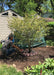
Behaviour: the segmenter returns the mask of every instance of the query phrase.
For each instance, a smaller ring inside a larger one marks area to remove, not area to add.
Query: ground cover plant
[[[54,75],[54,59],[51,59],[49,58],[44,60],[46,61],[42,64],[40,61],[39,64],[34,66],[28,67],[25,69],[26,74],[29,75]]]
[[[21,71],[17,72],[17,70],[13,67],[12,66],[8,67],[7,65],[0,65],[0,75],[23,75],[23,73]]]
[[[42,39],[40,39],[41,37],[46,36],[48,31],[49,31],[49,27],[47,27],[48,24],[47,23],[43,18],[37,15],[34,15],[34,13],[31,13],[31,15],[27,14],[25,16],[23,19],[24,20],[22,20],[18,18],[11,18],[9,21],[9,26],[10,28],[14,33],[17,40],[17,38],[21,40],[17,41],[17,43],[21,45],[21,44],[24,45],[24,44],[28,45],[29,51],[30,54],[31,50],[31,46],[33,45],[34,41],[37,42],[37,41],[41,42]]]

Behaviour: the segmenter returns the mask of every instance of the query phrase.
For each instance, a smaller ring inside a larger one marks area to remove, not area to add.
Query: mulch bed
[[[54,58],[54,47],[39,47],[31,49],[34,50],[36,53],[37,51],[37,54],[33,56],[29,56],[29,57],[18,54],[13,55],[8,59],[4,58],[1,54],[0,52],[0,64],[3,64],[12,65],[18,69],[16,70],[19,70],[24,71],[24,67],[25,68],[28,66],[39,64],[37,63],[40,61],[43,63],[45,59],[46,58],[50,58],[48,57],[53,58]]]

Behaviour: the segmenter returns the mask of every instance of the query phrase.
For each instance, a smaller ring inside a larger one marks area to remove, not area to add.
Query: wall
[[[12,32],[11,31],[8,27],[8,18],[13,15],[11,14],[14,13],[13,11],[9,10],[1,13],[0,14],[0,41],[3,40],[7,39],[8,35]],[[6,15],[1,15],[7,12],[8,12],[8,13],[7,17]],[[15,13],[19,18],[21,17]]]

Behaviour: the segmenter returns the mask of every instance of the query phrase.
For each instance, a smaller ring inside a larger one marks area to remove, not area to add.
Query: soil
[[[18,54],[13,55],[10,57],[6,59],[3,55],[2,56],[0,51],[0,64],[2,64],[13,65],[16,69],[17,67],[18,72],[20,69],[20,71],[24,71],[24,68],[28,67],[27,66],[31,67],[29,66],[38,64],[39,60],[40,61],[43,63],[45,60],[45,58],[49,58],[49,57],[54,59],[54,47],[38,47],[31,49],[37,52],[37,54],[33,56],[29,56],[29,57]]]

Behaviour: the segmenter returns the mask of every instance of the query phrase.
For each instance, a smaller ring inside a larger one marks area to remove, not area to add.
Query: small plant
[[[54,60],[49,58],[47,59],[45,59],[44,66],[46,68],[50,69],[54,69]]]
[[[26,74],[29,75],[54,75],[54,59],[52,59],[48,58],[48,60],[47,58],[43,64],[40,62],[39,61],[39,65],[32,66],[29,68],[28,66],[25,70]]]

